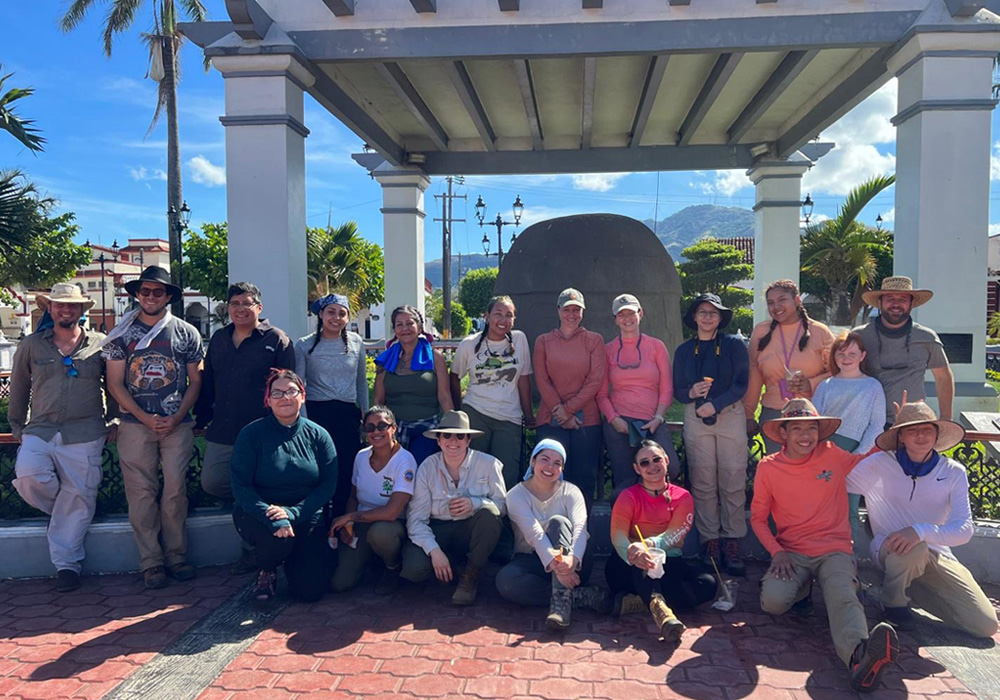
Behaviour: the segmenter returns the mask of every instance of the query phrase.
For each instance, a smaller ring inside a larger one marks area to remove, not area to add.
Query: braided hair
[[[311,355],[322,339],[323,326],[324,324],[322,316],[323,310],[327,307],[323,307],[317,315],[317,328],[312,345],[308,351],[308,354]],[[344,354],[348,353],[349,349],[348,333],[346,323],[341,331],[340,335],[345,347]]]
[[[510,306],[516,312],[516,307],[510,296],[506,295],[499,295],[491,298],[486,309],[486,320],[484,327],[476,344],[474,350],[477,354],[484,341],[486,341],[489,333],[489,315],[497,303],[503,303]],[[512,333],[509,330],[506,334],[507,341],[513,346]]]
[[[808,315],[800,299],[796,305],[796,310],[802,326],[802,334],[798,345],[799,351],[804,351],[808,343],[810,336]],[[786,291],[794,297],[799,297],[799,289],[795,282],[789,279],[780,279],[771,283],[767,288],[765,296],[775,289]],[[778,320],[772,319],[768,332],[760,340],[757,349],[758,353],[767,347],[778,324]]]
[[[425,324],[423,314],[415,307],[411,305],[401,305],[393,310],[391,314],[391,324],[394,331],[396,318],[402,314],[408,315],[415,319],[419,326],[419,334],[431,341],[432,337],[425,332]],[[393,335],[386,345],[387,348],[399,340]]]

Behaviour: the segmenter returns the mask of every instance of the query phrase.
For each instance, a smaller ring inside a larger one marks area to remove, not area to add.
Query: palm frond
[[[112,53],[113,43],[115,35],[122,33],[129,29],[143,0],[112,0],[105,23],[103,34],[103,41],[105,54],[110,57]]]
[[[872,199],[884,190],[895,183],[895,175],[879,175],[872,178],[851,190],[833,222],[833,227],[839,231],[845,232],[856,219]]]
[[[66,12],[59,22],[60,29],[65,32],[68,32],[75,28],[84,18],[86,13],[95,0],[73,0]]]
[[[34,234],[39,218],[39,213],[43,214],[54,205],[54,199],[39,197],[35,186],[18,170],[0,171],[0,254],[6,256],[15,254],[16,249],[27,244]]]
[[[207,13],[206,9],[200,0],[179,0],[180,5],[186,17],[195,22],[202,22],[207,20]]]
[[[31,151],[36,153],[44,150],[46,140],[34,126],[34,120],[26,119],[19,117],[12,106],[16,101],[31,96],[34,92],[33,88],[12,88],[3,93],[4,85],[13,73],[0,77],[0,129],[9,133],[23,145]],[[0,73],[2,73],[2,64],[0,64]]]

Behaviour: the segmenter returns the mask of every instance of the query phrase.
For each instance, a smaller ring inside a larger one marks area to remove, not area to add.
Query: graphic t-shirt
[[[370,461],[373,448],[367,447],[358,452],[354,462],[352,483],[357,489],[358,511],[367,511],[387,504],[392,494],[398,492],[412,495],[417,465],[411,453],[405,449],[400,449],[378,473],[373,470]]]
[[[172,318],[147,347],[136,352],[135,347],[152,327],[135,320],[125,334],[105,346],[103,353],[107,361],[126,361],[125,382],[133,398],[142,410],[153,415],[164,416],[174,415],[179,410],[187,385],[187,364],[200,362],[204,356],[202,339],[196,328],[180,319]],[[121,419],[132,422],[138,422],[137,418],[124,413]]]
[[[522,414],[517,384],[519,376],[532,374],[531,353],[525,333],[513,329],[510,339],[495,341],[484,339],[477,352],[476,347],[482,335],[477,333],[463,339],[456,351],[451,370],[459,377],[469,374],[469,385],[462,403],[470,406],[484,415],[492,418],[521,424]]]

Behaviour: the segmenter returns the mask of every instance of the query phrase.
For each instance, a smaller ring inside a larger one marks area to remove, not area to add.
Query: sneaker
[[[713,539],[705,542],[702,548],[702,558],[706,567],[712,569],[713,559],[716,565],[721,565],[721,544],[719,539]]]
[[[190,581],[196,577],[196,570],[192,565],[185,563],[166,567],[166,573],[171,577],[178,581]]]
[[[266,605],[272,602],[276,594],[277,573],[273,570],[259,570],[252,594],[256,605]]]
[[[859,643],[853,653],[849,667],[851,688],[857,692],[870,692],[879,687],[881,674],[889,664],[893,663],[898,656],[899,648],[898,639],[895,631],[891,625],[883,622],[878,624],[871,630],[869,639]]]
[[[726,571],[729,575],[741,577],[745,576],[746,572],[746,567],[740,551],[740,540],[733,538],[727,538],[723,541],[722,548],[723,559]]]
[[[908,606],[902,606],[898,607],[884,607],[883,612],[883,618],[892,625],[897,628],[903,628],[913,621],[914,613]]]
[[[552,632],[564,630],[569,627],[571,620],[571,613],[573,605],[573,591],[562,585],[553,574],[552,589],[550,600],[550,609],[545,622],[547,629]]]
[[[652,617],[660,632],[660,636],[663,641],[672,642],[678,641],[686,628],[684,624],[678,619],[660,594],[653,594],[649,607]]]
[[[243,549],[240,557],[232,566],[230,570],[231,574],[236,575],[240,575],[252,573],[258,570],[258,567],[254,549]]]
[[[62,569],[57,571],[55,590],[61,593],[70,592],[77,589],[81,586],[81,578],[79,573],[72,570]]]
[[[157,589],[164,588],[167,584],[167,576],[164,566],[154,566],[147,569],[142,572],[145,588],[150,589]]]
[[[639,595],[633,594],[618,593],[615,597],[612,609],[612,614],[616,617],[621,617],[627,615],[640,613],[645,611],[646,607],[642,599]]]
[[[603,614],[606,614],[611,611],[612,603],[609,591],[603,588],[595,586],[578,586],[572,590],[572,599],[573,607],[577,609],[584,609],[589,610]]]
[[[475,601],[477,593],[479,568],[467,565],[460,578],[457,586],[452,598],[452,604],[458,606],[465,606],[472,605]]]
[[[392,569],[386,568],[383,572],[379,580],[376,585],[375,590],[376,595],[390,595],[396,592],[399,586],[400,569]]]

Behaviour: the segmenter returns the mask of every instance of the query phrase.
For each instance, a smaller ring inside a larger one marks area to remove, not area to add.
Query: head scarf
[[[310,308],[311,312],[315,315],[319,315],[325,307],[331,304],[337,304],[342,306],[350,311],[350,303],[348,299],[345,295],[337,294],[329,294],[320,298],[313,302]]]
[[[564,464],[567,458],[566,450],[561,443],[551,438],[547,438],[538,442],[532,452],[531,457],[531,461],[542,451],[547,449],[554,451],[562,457]],[[533,466],[530,465],[523,478],[527,482],[533,475]],[[560,473],[560,480],[564,480],[564,473]]]

